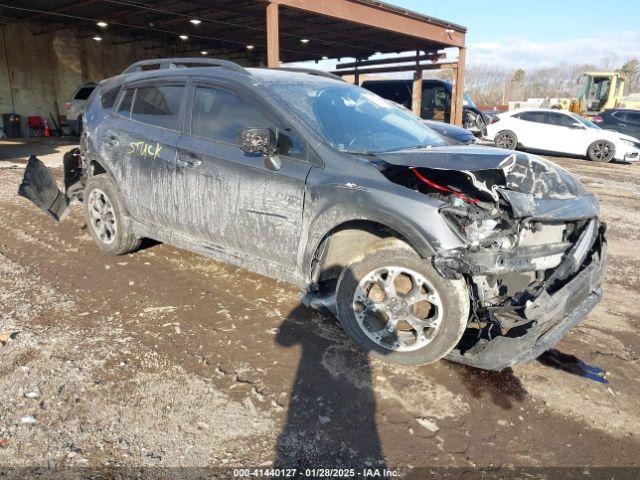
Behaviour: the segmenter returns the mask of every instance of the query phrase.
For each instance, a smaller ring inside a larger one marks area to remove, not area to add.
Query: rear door
[[[173,194],[172,184],[178,171],[176,146],[181,133],[185,107],[186,81],[173,79],[141,83],[125,87],[117,112],[119,119],[115,123],[115,131],[105,132],[105,143],[113,142],[112,148],[119,153],[112,157],[112,162],[126,206],[134,218],[144,224],[165,229],[174,229],[177,225],[173,204],[176,200]]]
[[[228,84],[194,83],[189,103],[186,132],[179,145],[179,161],[184,163],[181,189],[188,198],[187,202],[177,204],[179,217],[187,219],[189,232],[208,248],[222,250],[232,255],[247,255],[277,262],[288,267],[295,266],[301,230],[306,176],[312,167],[307,160],[307,147],[298,135],[273,116],[266,105],[247,91],[241,91]],[[270,127],[279,132],[279,145],[283,162],[280,170],[274,171],[268,168],[261,156],[244,153],[238,146],[237,135],[242,127]]]

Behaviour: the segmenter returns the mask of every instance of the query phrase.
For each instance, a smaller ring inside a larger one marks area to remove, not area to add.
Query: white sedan
[[[591,161],[606,162],[613,160],[632,162],[640,160],[640,140],[636,138],[610,130],[605,130],[575,113],[550,109],[523,109],[499,114],[487,128],[487,138],[500,148],[511,149],[521,148],[570,155],[587,156]]]

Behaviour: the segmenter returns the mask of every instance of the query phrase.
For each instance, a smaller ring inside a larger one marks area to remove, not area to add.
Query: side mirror
[[[576,122],[571,125],[570,128],[575,129],[584,129],[585,127],[582,123]]]
[[[273,130],[269,128],[250,127],[250,128],[241,128],[237,136],[239,147],[244,153],[250,153],[259,154],[266,157],[273,157],[277,155],[277,143],[276,136]]]

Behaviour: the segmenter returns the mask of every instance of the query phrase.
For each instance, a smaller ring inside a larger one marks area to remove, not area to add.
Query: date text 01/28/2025
[[[293,478],[297,477],[316,478],[389,478],[398,477],[399,471],[391,470],[384,468],[364,468],[360,469],[350,468],[308,468],[304,469],[288,468],[247,468],[243,469],[233,469],[233,477],[270,477]]]

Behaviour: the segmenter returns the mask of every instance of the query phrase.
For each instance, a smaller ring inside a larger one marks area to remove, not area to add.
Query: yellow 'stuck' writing
[[[136,153],[141,156],[146,158],[148,155],[154,159],[158,157],[162,148],[157,142],[155,145],[155,149],[152,144],[146,143],[142,141],[136,142],[130,142],[130,150],[126,153],[129,155]]]

